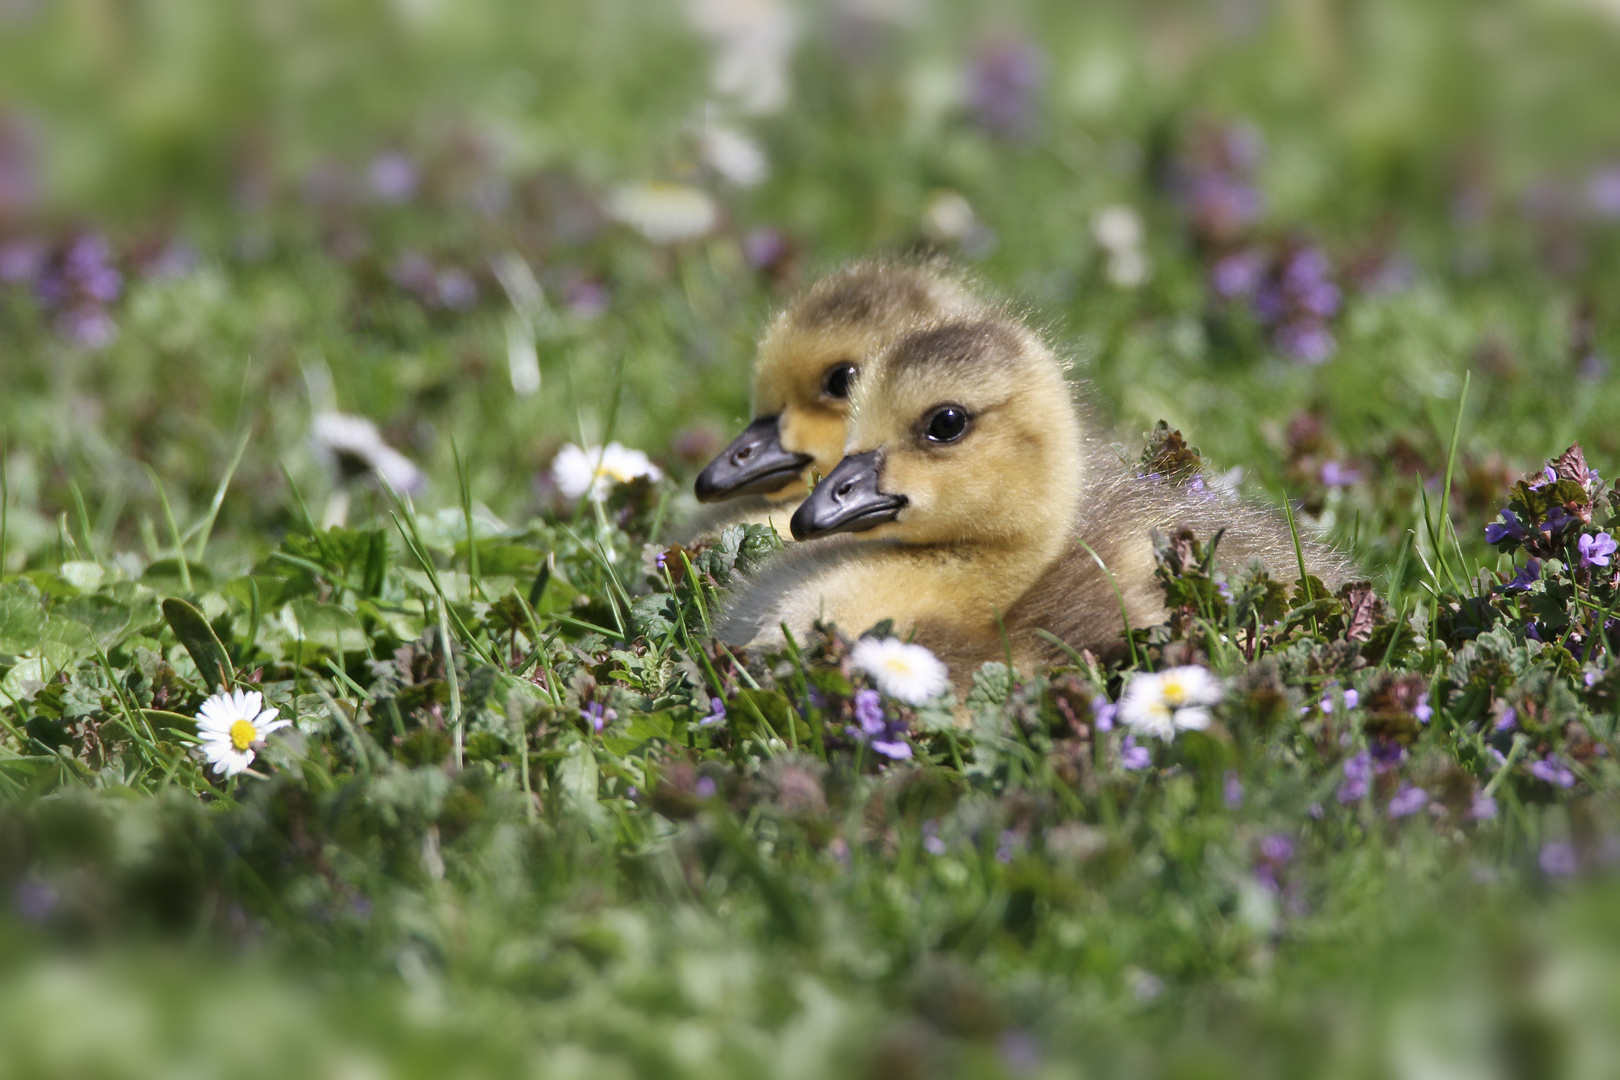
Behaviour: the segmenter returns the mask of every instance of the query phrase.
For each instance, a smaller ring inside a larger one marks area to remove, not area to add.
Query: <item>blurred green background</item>
[[[298,526],[300,495],[320,518],[344,486],[311,436],[317,412],[363,415],[427,475],[419,507],[459,507],[458,454],[479,515],[517,525],[557,506],[547,467],[560,445],[616,439],[646,451],[681,485],[748,419],[748,365],[763,320],[797,288],[853,256],[941,251],[1029,315],[1076,364],[1130,454],[1161,417],[1256,492],[1293,498],[1397,596],[1422,570],[1388,581],[1425,496],[1437,498],[1454,417],[1464,415],[1452,511],[1471,556],[1510,479],[1579,438],[1605,475],[1620,465],[1620,7],[1611,0],[1322,0],[965,4],[943,0],[506,2],[502,0],[0,0],[0,413],[6,476],[6,572],[99,560],[132,579],[173,551],[165,520],[200,521],[241,445],[205,558],[217,579],[242,573]],[[822,944],[809,962],[780,942],[758,902],[696,915],[675,858],[638,864],[567,820],[530,834],[497,815],[475,829],[478,875],[399,886],[384,949],[345,914],[301,937],[295,896],[274,929],[210,892],[207,923],[237,926],[236,954],[175,952],[146,924],[74,924],[74,947],[36,941],[22,892],[0,946],[0,1075],[855,1075],[969,1075],[1074,1076],[1006,1018],[1041,1016],[1043,1039],[1106,1075],[1330,1075],[1445,1076],[1608,1075],[1616,1059],[1613,892],[1566,895],[1545,879],[1481,901],[1481,866],[1433,845],[1335,849],[1321,909],[1273,977],[1275,901],[1238,888],[1221,912],[1248,930],[1205,955],[1176,934],[1204,915],[1149,891],[1063,925],[1103,978],[1081,985],[984,947],[971,913],[843,930],[895,891],[878,876],[822,897]],[[158,850],[128,887],[161,895],[194,823],[185,793],[138,799],[101,778],[127,815],[61,800],[60,849],[112,865]],[[1132,951],[1154,948],[1223,983],[1178,991],[1173,1019]],[[403,783],[365,806],[379,835],[445,792]],[[924,964],[934,946],[971,955],[997,1004],[962,970]],[[1466,928],[1450,924],[1459,899],[1483,908]],[[1171,837],[1204,836],[1186,805]],[[249,810],[288,828],[268,801]]]

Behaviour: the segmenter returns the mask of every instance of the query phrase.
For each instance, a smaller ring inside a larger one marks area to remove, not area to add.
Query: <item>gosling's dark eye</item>
[[[824,377],[822,390],[824,394],[832,398],[845,399],[849,396],[856,373],[856,366],[850,363],[841,363],[831,368]]]
[[[965,410],[956,406],[946,406],[935,412],[929,420],[926,430],[927,438],[931,441],[941,443],[953,442],[961,437],[966,430],[969,417]]]

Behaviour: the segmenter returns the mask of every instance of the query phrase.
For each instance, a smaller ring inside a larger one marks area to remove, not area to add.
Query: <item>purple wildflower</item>
[[[1600,532],[1594,535],[1582,534],[1577,542],[1579,554],[1579,564],[1582,569],[1594,566],[1609,567],[1610,558],[1620,546],[1608,532]]]
[[[1404,782],[1391,798],[1387,807],[1387,813],[1392,818],[1400,818],[1416,813],[1425,807],[1429,801],[1428,793],[1422,788]]]
[[[607,311],[610,303],[610,295],[606,286],[600,282],[589,278],[580,278],[569,283],[564,292],[565,303],[570,314],[576,318],[587,321],[595,319]]]
[[[13,283],[34,283],[45,264],[47,253],[44,243],[35,239],[25,238],[0,245],[0,282]]]
[[[1318,366],[1331,359],[1336,351],[1336,342],[1331,332],[1324,325],[1309,319],[1303,319],[1279,327],[1274,338],[1277,349],[1304,366]]]
[[[1429,692],[1424,692],[1419,697],[1411,712],[1422,723],[1426,724],[1430,722],[1434,710],[1429,704]]]
[[[1576,779],[1572,771],[1555,756],[1549,755],[1547,758],[1531,762],[1527,767],[1527,771],[1536,778],[1556,787],[1568,789],[1573,786]]]
[[[1232,238],[1259,220],[1263,211],[1263,200],[1257,188],[1243,178],[1223,173],[1213,173],[1195,177],[1190,184],[1190,201],[1194,218],[1200,232],[1214,238]]]
[[[977,122],[989,132],[1005,139],[1019,139],[1029,135],[1034,126],[1038,108],[1038,94],[1046,72],[1045,58],[1038,46],[1028,41],[1005,37],[986,42],[971,60],[967,73],[967,103]]]
[[[1151,763],[1151,755],[1148,749],[1137,744],[1132,736],[1126,735],[1121,747],[1121,763],[1125,769],[1134,771],[1147,768]]]
[[[871,689],[856,690],[854,698],[854,712],[863,733],[869,736],[879,735],[885,732],[886,723],[879,692]]]
[[[1346,804],[1358,801],[1365,797],[1369,789],[1372,767],[1370,753],[1363,751],[1346,759],[1343,764],[1344,779],[1337,791],[1337,798],[1340,803]]]
[[[1566,877],[1575,874],[1578,869],[1578,860],[1576,852],[1570,844],[1559,842],[1550,842],[1543,846],[1538,855],[1538,864],[1543,872],[1549,876],[1558,877]]]
[[[872,749],[876,752],[893,760],[904,760],[909,759],[914,755],[911,746],[898,736],[884,739],[874,739],[871,743]]]
[[[1495,731],[1502,732],[1513,729],[1517,724],[1517,712],[1515,707],[1509,705],[1504,710],[1502,715],[1495,725]]]
[[[717,785],[714,779],[708,776],[700,776],[696,782],[694,791],[698,797],[705,800],[714,797],[717,791]]]
[[[1226,299],[1252,296],[1258,290],[1266,268],[1266,257],[1260,250],[1249,248],[1227,255],[1219,259],[1211,269],[1211,283],[1216,293]]]
[[[1108,732],[1114,727],[1119,705],[1105,701],[1093,706],[1093,716],[1095,729],[1099,732]]]
[[[1322,465],[1320,473],[1321,482],[1328,487],[1346,487],[1360,480],[1360,472],[1352,467],[1346,467],[1335,461],[1329,460]]]
[[[1502,521],[1488,524],[1485,529],[1486,542],[1494,545],[1508,539],[1521,540],[1528,538],[1528,531],[1513,511],[1504,508],[1500,513]]]
[[[1588,179],[1586,195],[1588,203],[1591,209],[1597,216],[1608,219],[1620,219],[1620,164],[1611,164],[1594,172]]]
[[[32,878],[25,878],[14,887],[13,898],[18,913],[26,922],[37,923],[44,921],[55,909],[60,901],[60,895],[57,889],[48,883]]]
[[[937,823],[933,820],[925,821],[922,827],[922,846],[929,853],[936,856],[946,855],[947,845],[937,834]]]
[[[455,311],[467,311],[476,304],[478,296],[477,286],[472,277],[464,271],[456,268],[442,270],[437,276],[435,282],[435,291],[437,302],[444,308]]]
[[[1541,564],[1540,559],[1530,558],[1512,580],[1501,587],[1503,592],[1523,592],[1527,591],[1540,580]]]
[[[1236,810],[1242,806],[1245,794],[1244,786],[1236,770],[1227,770],[1224,775],[1223,796],[1225,804],[1229,809]]]
[[[727,712],[723,700],[719,697],[711,697],[710,701],[711,713],[699,720],[699,727],[706,727],[726,722]]]
[[[899,720],[887,718],[878,691],[869,689],[856,690],[854,698],[854,709],[859,728],[849,728],[850,734],[867,742],[876,753],[893,760],[904,760],[913,757],[912,747],[905,740],[905,727]]]
[[[592,701],[588,703],[580,712],[581,718],[591,726],[594,732],[601,733],[607,724],[617,719],[616,710],[604,707],[601,703]]]
[[[1488,820],[1493,819],[1497,816],[1498,810],[1497,805],[1493,797],[1483,791],[1479,791],[1474,795],[1468,816],[1474,820]]]
[[[1294,856],[1294,846],[1292,840],[1284,834],[1272,834],[1262,840],[1260,846],[1260,855],[1267,861],[1279,865],[1288,863]]]
[[[1042,1060],[1040,1045],[1033,1035],[1024,1030],[1015,1028],[1005,1031],[998,1041],[998,1053],[1009,1072],[1015,1076],[1032,1076],[1039,1070]]]
[[[372,191],[381,201],[392,204],[402,204],[413,198],[419,185],[419,177],[416,167],[409,157],[400,152],[390,152],[375,157],[368,168],[367,177]]]
[[[1553,535],[1571,526],[1580,524],[1580,519],[1569,513],[1564,507],[1555,505],[1548,510],[1545,518],[1539,528],[1549,535]]]
[[[787,239],[779,230],[769,227],[760,227],[751,231],[744,236],[742,243],[744,256],[749,265],[756,270],[766,270],[778,264],[789,252],[789,245]]]

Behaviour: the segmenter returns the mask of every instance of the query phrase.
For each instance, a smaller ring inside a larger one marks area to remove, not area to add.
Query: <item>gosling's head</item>
[[[1081,429],[1061,363],[1036,335],[1015,321],[999,317],[972,316],[941,321],[903,336],[868,367],[856,389],[845,455],[791,518],[792,534],[802,540],[837,532],[855,532],[916,545],[1054,546],[1062,543],[1077,510],[1083,466]]]
[[[766,331],[759,348],[753,383],[754,421],[700,473],[694,488],[700,501],[712,502],[746,494],[761,494],[774,499],[801,497],[808,491],[808,471],[827,472],[842,458],[852,390],[864,365],[911,326],[956,311],[967,311],[977,304],[960,280],[935,266],[887,261],[860,262],[819,281],[777,316]]]

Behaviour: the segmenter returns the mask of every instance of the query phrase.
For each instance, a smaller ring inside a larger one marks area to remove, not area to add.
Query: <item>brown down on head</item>
[[[1027,670],[1061,659],[1061,651],[1040,633],[1047,630],[1075,649],[1113,657],[1122,650],[1121,594],[1133,626],[1152,625],[1165,619],[1149,533],[1190,528],[1204,539],[1225,528],[1219,550],[1228,566],[1259,558],[1279,573],[1295,565],[1292,538],[1281,516],[1231,498],[1133,476],[1082,419],[1062,365],[1036,334],[1007,317],[977,315],[939,320],[900,339],[869,365],[855,393],[845,457],[793,515],[795,537],[854,534],[790,550],[742,588],[727,609],[719,633],[734,643],[768,646],[782,641],[782,624],[801,640],[819,618],[855,635],[890,617],[899,636],[914,635],[949,664],[960,690],[980,663],[1008,655]],[[1325,580],[1342,578],[1345,563],[1321,545],[1305,539],[1307,565]],[[1083,539],[1109,566],[1120,593],[1078,541]]]
[[[819,280],[773,317],[760,341],[753,373],[753,422],[701,472],[695,487],[700,501],[725,504],[691,521],[686,531],[690,537],[711,534],[728,525],[744,522],[771,524],[786,536],[790,515],[809,490],[809,475],[829,472],[843,456],[850,395],[863,367],[904,332],[923,321],[983,308],[962,278],[940,262],[870,259],[854,263]]]

